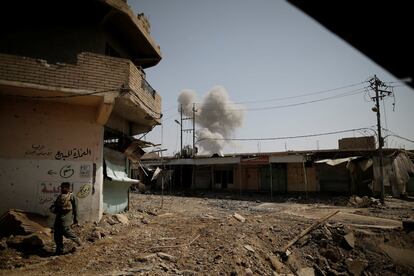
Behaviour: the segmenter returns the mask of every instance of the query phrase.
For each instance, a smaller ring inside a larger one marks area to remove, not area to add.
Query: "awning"
[[[114,150],[104,147],[104,152],[105,176],[111,180],[112,181],[124,182],[133,183],[137,183],[140,181],[138,180],[129,178],[126,172],[125,163],[126,162],[125,157],[123,154]]]
[[[342,158],[336,159],[325,159],[314,162],[317,163],[325,163],[331,166],[335,166],[345,162],[347,162],[360,158],[360,156],[355,156],[353,157]]]
[[[113,181],[126,182],[134,183],[138,183],[140,181],[138,180],[129,178],[124,170],[124,166],[115,165],[106,159],[105,158],[106,172],[106,177],[110,178],[112,182]]]

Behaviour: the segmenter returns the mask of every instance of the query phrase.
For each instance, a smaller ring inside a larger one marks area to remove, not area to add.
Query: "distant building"
[[[143,15],[135,16],[125,1],[119,0],[47,1],[8,1],[2,5],[0,13],[1,28],[0,45],[0,213],[12,207],[47,215],[48,207],[59,191],[59,184],[64,181],[72,183],[74,193],[78,198],[81,211],[81,220],[100,220],[105,207],[106,212],[121,212],[127,205],[127,191],[130,184],[136,181],[129,178],[129,163],[127,157],[137,159],[143,153],[142,149],[147,143],[135,140],[134,136],[151,130],[161,119],[161,97],[146,80],[143,69],[156,65],[161,59],[160,49],[149,33],[149,23]]]
[[[290,193],[325,193],[371,195],[381,192],[379,164],[376,150],[334,150],[296,151],[241,154],[218,157],[199,156],[194,158],[163,158],[145,157],[141,160],[142,166],[136,166],[132,168],[139,171],[142,182],[149,186],[160,189],[160,176],[156,182],[150,180],[155,167],[164,168],[164,185],[168,191],[195,190],[241,193],[260,193],[272,196]],[[384,165],[386,190],[395,195],[399,195],[409,190],[409,181],[414,181],[414,165],[408,156],[414,157],[413,153],[396,149],[384,149],[385,155]]]
[[[376,146],[375,141],[375,137],[373,136],[370,136],[366,137],[357,137],[343,138],[339,140],[338,141],[338,146],[340,150],[349,150],[366,149],[375,150]]]

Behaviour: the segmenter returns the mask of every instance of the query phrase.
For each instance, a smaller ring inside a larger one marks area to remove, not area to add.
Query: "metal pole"
[[[193,131],[192,135],[193,133],[193,147],[192,156],[194,157],[196,155],[195,148],[195,111],[196,111],[195,107],[195,103],[193,103],[193,115],[192,117],[193,121],[192,119],[193,123],[193,128],[192,133]]]
[[[305,190],[305,196],[306,200],[308,198],[307,185],[307,176],[305,164],[305,158],[306,157],[302,156],[302,161],[304,174]]]
[[[161,198],[161,209],[163,209],[163,202],[164,186],[164,179],[165,167],[163,157],[162,151],[160,152],[161,156],[162,172],[161,176],[161,180],[162,188],[161,186],[162,191]]]
[[[241,199],[242,191],[242,166],[241,161],[240,159],[239,170],[239,191],[240,197]]]
[[[270,171],[270,189],[271,201],[273,201],[273,182],[272,167],[272,163],[269,163]]]
[[[161,209],[163,209],[163,201],[164,187],[164,178],[165,177],[161,176],[162,187],[161,202]]]
[[[191,189],[194,189],[195,188],[196,178],[196,165],[194,164],[192,172],[192,178]]]
[[[375,93],[377,120],[378,141],[378,149],[379,161],[380,171],[381,191],[381,195],[380,199],[382,204],[384,204],[385,200],[385,192],[384,181],[383,160],[383,154],[382,150],[383,144],[383,140],[381,132],[380,108],[379,101],[379,92],[378,85],[380,81],[374,74],[374,85]]]
[[[211,191],[214,191],[215,179],[214,168],[214,164],[212,164],[211,167],[211,179],[212,177],[211,186]]]
[[[180,109],[180,130],[181,128],[180,135],[180,155],[179,155],[181,159],[183,152],[183,109],[181,104]]]

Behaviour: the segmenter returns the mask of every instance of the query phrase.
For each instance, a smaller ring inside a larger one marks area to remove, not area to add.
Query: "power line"
[[[244,108],[202,108],[205,110],[220,110],[241,111],[256,111],[267,110],[283,108],[298,106],[317,102],[340,98],[355,95],[364,92],[367,87],[365,87],[355,90],[348,91],[338,95],[322,98],[314,100],[296,103],[283,105],[271,106],[264,107],[250,108],[242,109]]]
[[[331,89],[321,90],[313,92],[300,94],[299,95],[283,97],[266,99],[260,100],[245,101],[237,102],[228,102],[224,104],[238,104],[255,103],[284,100],[297,98],[304,97],[321,94],[340,90],[361,85],[365,83],[367,83],[367,81],[363,81],[363,82],[356,83],[344,86]],[[196,103],[199,104],[201,103]]]
[[[301,102],[297,103],[282,105],[274,106],[262,107],[241,109],[233,108],[221,108],[223,109],[217,108],[202,108],[205,110],[219,110],[240,111],[256,111],[267,110],[283,108],[298,106],[317,102],[340,98],[354,95],[359,94],[366,91],[367,87],[366,87],[346,92],[343,93],[338,95],[322,98],[310,101]],[[162,120],[164,122],[172,118],[176,115],[174,114]]]
[[[401,136],[390,130],[386,128],[381,128],[384,130],[390,133],[392,133],[387,135],[387,136],[391,136],[402,139],[403,140],[404,140],[414,143],[414,140]]]
[[[330,135],[343,133],[357,131],[368,130],[375,131],[370,128],[365,127],[363,128],[358,128],[343,130],[328,132],[314,134],[310,134],[294,136],[275,137],[261,138],[201,138],[196,142],[200,142],[204,140],[208,140],[229,141],[263,141],[284,140],[291,139],[306,138],[313,137]]]
[[[387,136],[391,136],[402,139],[403,140],[414,143],[414,140],[409,139],[395,134],[390,134]]]

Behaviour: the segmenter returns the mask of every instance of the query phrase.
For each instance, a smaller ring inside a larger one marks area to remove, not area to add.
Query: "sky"
[[[206,0],[128,0],[129,4],[136,14],[142,12],[149,17],[152,36],[160,46],[163,58],[157,66],[145,69],[148,82],[162,97],[163,125],[156,127],[144,138],[168,150],[163,154],[172,155],[180,150],[180,136],[179,125],[173,121],[179,118],[177,98],[182,89],[194,89],[200,98],[217,85],[223,86],[234,103],[259,101],[255,103],[244,103],[245,111],[243,126],[235,130],[231,138],[252,138],[281,137],[323,133],[357,128],[376,127],[376,114],[371,109],[374,105],[366,93],[360,92],[369,84],[363,83],[375,74],[384,82],[400,81],[385,70],[314,20],[285,1],[279,0]],[[338,148],[338,139],[345,137],[355,137],[369,135],[371,131],[355,131],[347,133],[297,139],[286,139],[270,141],[232,141],[225,148],[225,153],[268,152],[275,151],[329,149]],[[387,98],[381,106],[382,125],[400,136],[414,140],[414,129],[411,122],[414,117],[414,90],[400,83],[394,83],[395,108],[393,112],[394,98]],[[390,147],[414,148],[414,143],[388,135],[385,143]],[[282,108],[276,106],[300,103],[349,93],[353,95]],[[315,95],[284,100],[273,100],[278,98],[289,97],[338,88],[349,87]],[[183,145],[192,143],[191,133],[183,136]],[[261,111],[249,109],[272,107]]]

